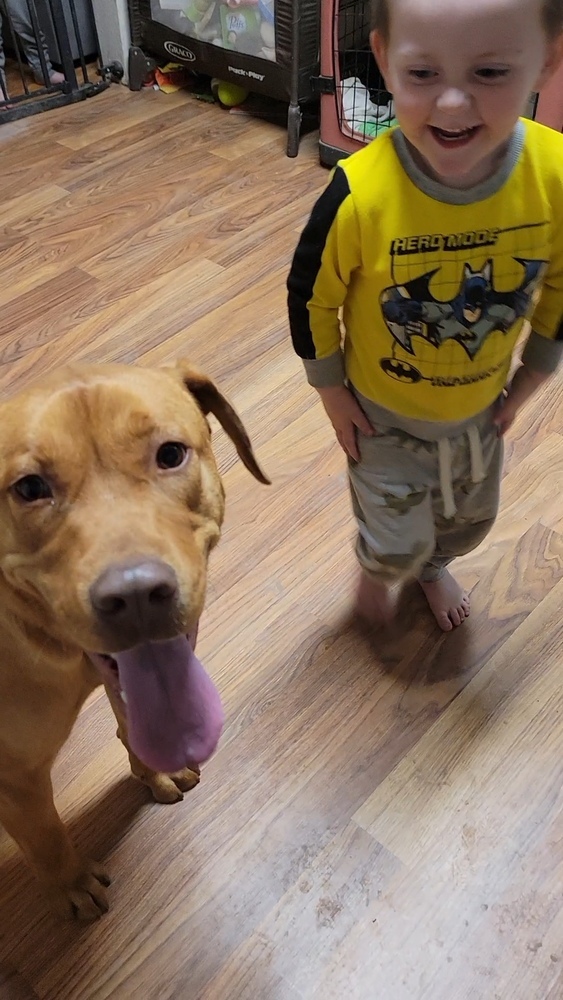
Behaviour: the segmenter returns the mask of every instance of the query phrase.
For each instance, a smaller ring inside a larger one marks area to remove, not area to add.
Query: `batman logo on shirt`
[[[386,324],[394,339],[409,353],[414,355],[413,338],[418,336],[437,349],[448,340],[454,340],[462,346],[470,358],[474,358],[488,337],[496,330],[506,334],[518,320],[526,316],[547,265],[545,261],[512,258],[523,271],[520,282],[510,291],[500,291],[495,288],[492,259],[488,260],[480,271],[473,270],[468,263],[464,264],[462,279],[457,293],[449,302],[436,299],[430,288],[431,280],[439,274],[441,268],[436,268],[416,278],[384,290],[380,299],[381,307]]]
[[[383,371],[388,375],[398,381],[407,382],[413,384],[419,382],[422,378],[421,373],[414,367],[408,363],[392,357],[388,357],[381,360],[380,364]]]

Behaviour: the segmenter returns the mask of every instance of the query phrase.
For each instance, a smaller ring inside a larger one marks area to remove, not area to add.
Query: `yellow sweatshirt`
[[[470,191],[453,191],[426,177],[414,164],[400,129],[389,131],[338,165],[312,212],[298,244],[288,280],[290,327],[295,350],[304,361],[310,383],[318,387],[337,384],[345,378],[364,396],[388,410],[409,418],[431,421],[465,420],[489,407],[500,394],[506,382],[514,347],[525,318],[531,319],[533,332],[526,349],[526,362],[538,370],[554,370],[563,346],[563,135],[531,121],[519,121],[502,166],[494,177]]]

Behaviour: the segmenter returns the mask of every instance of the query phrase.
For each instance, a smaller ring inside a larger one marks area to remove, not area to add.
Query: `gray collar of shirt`
[[[462,190],[451,188],[427,176],[414,161],[410,146],[399,127],[391,134],[395,150],[406,173],[418,189],[435,200],[454,205],[465,205],[472,204],[490,197],[500,190],[510,176],[522,152],[525,138],[525,124],[523,120],[518,120],[511,137],[504,157],[497,171],[485,181],[468,189]]]

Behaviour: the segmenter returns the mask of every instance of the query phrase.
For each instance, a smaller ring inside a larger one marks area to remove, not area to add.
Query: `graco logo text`
[[[188,62],[194,62],[196,58],[195,54],[185,46],[176,43],[172,41],[165,41],[164,46],[165,50],[171,55]]]

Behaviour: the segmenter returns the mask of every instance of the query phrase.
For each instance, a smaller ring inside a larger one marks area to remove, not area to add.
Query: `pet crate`
[[[319,69],[320,0],[128,0],[133,46],[140,52],[163,60],[184,63],[193,71],[240,85],[249,91],[289,102],[287,155],[297,156],[303,104],[314,96],[315,79]]]
[[[371,0],[321,0],[321,62],[320,159],[325,166],[333,166],[340,158],[357,150],[383,131],[395,124],[392,99],[385,86],[369,45]]]
[[[563,66],[560,66],[554,75],[549,81],[538,97],[536,117],[541,123],[549,126],[557,131],[563,131]]]

